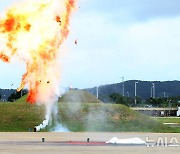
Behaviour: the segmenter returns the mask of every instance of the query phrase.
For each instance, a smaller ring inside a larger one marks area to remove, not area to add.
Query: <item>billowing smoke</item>
[[[33,103],[45,104],[46,108],[46,115],[45,119],[42,124],[37,127],[38,130],[47,126],[49,122],[54,102],[56,102],[60,93],[59,87],[60,83],[59,53],[61,46],[63,42],[67,37],[69,32],[68,27],[71,14],[74,9],[76,0],[21,0],[10,6],[1,14],[0,19],[0,59],[5,62],[9,63],[14,60],[20,61],[26,63],[26,71],[23,75],[21,84],[17,91],[20,91],[24,86],[28,86],[29,92],[27,99],[28,102]]]

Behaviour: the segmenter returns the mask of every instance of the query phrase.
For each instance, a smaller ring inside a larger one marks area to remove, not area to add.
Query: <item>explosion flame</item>
[[[8,8],[6,10],[0,17],[0,59],[6,63],[10,63],[13,58],[17,59],[26,63],[26,71],[22,77],[22,81],[20,87],[16,90],[19,91],[26,85],[28,86],[29,92],[27,99],[28,102],[33,103],[39,102],[45,104],[52,103],[57,100],[57,96],[59,95],[59,81],[60,77],[58,60],[59,62],[59,50],[63,42],[67,37],[69,32],[68,27],[71,14],[75,7],[76,0],[21,0],[16,3]]]

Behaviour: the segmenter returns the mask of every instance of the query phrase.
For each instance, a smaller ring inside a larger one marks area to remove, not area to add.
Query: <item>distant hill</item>
[[[124,81],[124,92],[125,96],[134,97],[135,95],[135,82],[138,82],[137,87],[137,96],[142,98],[143,99],[147,99],[151,97],[151,91],[152,83],[156,84],[155,85],[155,97],[164,97],[165,94],[165,97],[178,96],[180,96],[180,81],[163,81],[165,82],[159,81],[148,81],[134,80]],[[105,96],[109,95],[113,93],[118,93],[122,95],[123,93],[123,83],[121,82],[122,83],[118,83],[112,84],[99,86],[98,90],[99,92],[99,96]],[[92,87],[94,88],[91,88],[85,89],[96,96],[96,87]]]
[[[137,96],[145,100],[151,97],[151,91],[152,83],[156,84],[155,85],[155,94],[156,98],[159,97],[167,97],[176,96],[180,96],[180,81],[148,81],[134,80],[124,81],[124,92],[125,96],[134,97],[135,89],[135,82],[138,82],[137,87]],[[122,89],[123,83],[121,82],[122,83],[117,83],[106,85],[99,86],[98,91],[99,97],[101,100],[102,101],[106,102],[106,97],[108,100],[107,96],[113,93],[118,93],[122,95],[123,94],[123,90]],[[83,96],[87,96],[86,97],[92,94],[96,97],[96,87],[92,87],[94,88],[89,88],[85,89],[83,89],[87,91],[91,94],[88,94],[85,92],[73,90],[74,94],[72,95],[76,96],[76,95],[80,96],[80,99],[82,100],[76,100],[79,101],[85,101],[85,97]],[[1,98],[1,102],[3,100],[7,100],[7,99],[12,93],[16,91],[17,90],[11,89],[0,89]],[[71,91],[68,92],[64,97],[63,95],[63,99],[67,101],[67,96],[70,95]],[[70,100],[73,101],[73,99],[71,96]],[[92,102],[91,100],[90,98],[90,102]],[[82,92],[83,94],[80,93]]]
[[[1,100],[0,101],[7,101],[8,97],[14,92],[17,90],[13,89],[0,89]]]

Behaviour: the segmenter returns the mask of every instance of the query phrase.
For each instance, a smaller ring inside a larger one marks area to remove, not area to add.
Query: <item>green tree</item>
[[[112,102],[115,102],[117,104],[122,104],[128,106],[133,106],[134,102],[134,99],[132,98],[127,97],[123,97],[123,96],[117,93],[114,93],[109,96]]]
[[[155,107],[170,107],[168,106],[173,107],[177,107],[179,104],[180,100],[180,96],[173,96],[175,97],[160,98],[151,98],[147,99],[145,103],[148,104],[153,105]]]
[[[13,102],[18,99],[22,96],[26,94],[27,94],[27,90],[23,90],[19,92],[15,92],[11,94],[8,98],[8,101]]]

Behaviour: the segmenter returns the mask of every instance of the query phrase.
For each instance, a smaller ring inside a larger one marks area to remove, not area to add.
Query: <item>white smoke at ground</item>
[[[49,122],[48,118],[47,116],[46,120],[43,121],[42,124],[41,124],[37,126],[36,127],[35,125],[36,131],[40,131],[40,130],[45,128],[47,126]]]
[[[70,132],[70,130],[65,126],[61,123],[59,123],[57,122],[54,128],[49,131],[54,132]]]
[[[98,131],[107,130],[108,127],[111,127],[109,122],[110,114],[104,108],[102,104],[98,104],[90,103],[88,104],[84,102],[73,102],[75,103],[70,102],[72,103],[67,103],[65,104],[66,108],[66,114],[68,118],[69,119],[73,119],[77,120],[77,124],[78,122],[81,126],[82,125],[84,131]],[[112,110],[111,112],[113,112]],[[76,126],[76,123],[75,124]]]
[[[70,102],[72,103],[67,103],[67,107],[70,112],[69,114],[70,116],[78,113],[81,109],[82,102]]]
[[[67,117],[72,120],[72,119],[77,120],[78,126],[79,124],[81,125],[83,130],[86,131],[98,131],[105,130],[105,128],[109,127],[110,123],[109,125],[110,112],[112,113],[114,112],[113,109],[108,109],[108,112],[107,110],[102,103],[98,103],[86,102],[84,99],[82,102],[81,98],[86,98],[87,96],[88,95],[84,95],[83,92],[76,92],[75,94],[69,95],[68,100],[71,100],[71,102],[64,102],[63,104],[65,112]],[[76,123],[75,124],[76,126]]]
[[[79,112],[82,106],[82,102],[83,103],[81,98],[86,97],[82,95],[84,94],[83,93],[79,93],[75,91],[77,90],[73,90],[71,94],[71,90],[70,93],[70,94],[64,98],[66,100],[63,100],[65,105],[65,107],[69,112],[68,111],[68,116],[70,117]]]
[[[39,130],[43,129],[47,127],[45,126],[52,125],[52,122],[54,122],[54,128],[50,129],[50,131],[57,132],[69,132],[68,128],[67,128],[60,123],[58,119],[59,113],[58,115],[59,109],[59,99],[66,91],[66,89],[61,87],[59,88],[57,85],[57,90],[60,90],[58,95],[55,96],[57,97],[53,97],[53,99],[48,103],[43,104],[45,105],[45,119],[40,125],[36,126],[35,125],[36,131],[41,131]],[[42,103],[38,103],[38,105],[42,105]]]
[[[61,108],[59,107],[61,102],[59,102],[59,98],[60,98],[68,91],[67,88],[63,87],[56,86],[56,93],[57,94],[56,97],[51,97],[54,99],[51,99],[50,103],[45,103],[45,119],[40,125],[36,126],[35,125],[36,131],[40,131],[42,129],[47,128],[45,127],[49,125],[54,126],[48,131],[53,132],[70,132],[70,131],[66,126],[61,123],[61,120],[59,120],[60,116],[59,112],[61,112]],[[73,105],[66,104],[69,106],[67,107],[71,112],[72,113],[76,113],[80,108],[80,104],[78,103],[76,103]],[[42,103],[38,103],[38,105],[42,105]]]
[[[86,131],[99,131],[104,130],[105,126],[106,128],[108,124],[108,118],[109,118],[107,113],[104,108],[100,105],[99,105],[96,107],[90,108],[88,113],[86,117],[86,125],[85,127]]]
[[[35,126],[36,130],[36,131],[40,131],[41,129],[45,129],[47,125],[48,127],[49,123],[51,126],[52,122],[52,119],[57,120],[58,113],[58,109],[57,102],[53,102],[49,103],[46,103],[45,106],[45,119],[42,123],[37,126]]]

